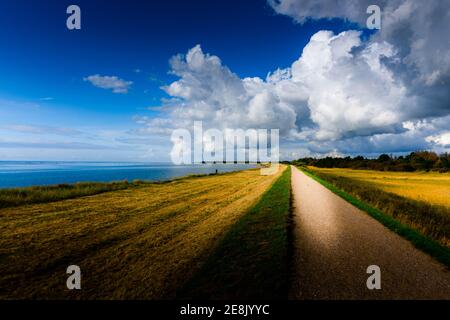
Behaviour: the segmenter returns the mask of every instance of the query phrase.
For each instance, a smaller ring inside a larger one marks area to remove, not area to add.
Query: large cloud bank
[[[392,152],[406,152],[418,149],[435,149],[439,151],[448,151],[449,144],[450,96],[450,43],[448,29],[450,22],[450,1],[425,1],[396,0],[392,1],[378,1],[383,13],[382,28],[367,41],[361,40],[359,31],[351,30],[337,34],[325,30],[317,32],[310,40],[299,57],[289,68],[276,70],[265,78],[240,78],[221,62],[219,57],[204,53],[199,44],[189,50],[186,55],[177,55],[170,60],[171,70],[180,79],[163,88],[172,98],[163,109],[165,113],[160,118],[142,119],[148,131],[159,132],[190,126],[194,120],[202,120],[206,126],[217,128],[278,128],[284,143],[282,157],[289,158],[310,154],[314,155]],[[367,18],[366,9],[370,1],[331,1],[275,0],[269,2],[277,13],[291,16],[298,24],[310,19],[342,18],[364,25]]]

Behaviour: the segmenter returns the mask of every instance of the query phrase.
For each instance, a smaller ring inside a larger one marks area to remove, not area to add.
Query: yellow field
[[[315,171],[327,173],[331,173],[335,175],[351,178],[357,180],[368,182],[384,191],[393,193],[398,195],[416,200],[423,201],[438,205],[450,207],[450,173],[437,173],[415,172],[410,173],[404,172],[385,172],[366,170],[336,169],[330,169],[314,168]]]
[[[172,298],[176,290],[197,271],[225,233],[260,197],[281,174],[281,169],[276,175],[262,176],[259,170],[249,170],[241,172],[207,177],[188,178],[163,184],[146,185],[140,188],[109,192],[92,196],[43,204],[30,205],[0,210],[0,298],[127,298]],[[69,292],[66,288],[66,267],[72,264],[80,266],[82,274],[82,290]]]

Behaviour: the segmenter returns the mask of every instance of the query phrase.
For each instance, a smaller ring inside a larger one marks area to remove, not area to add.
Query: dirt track
[[[292,166],[292,182],[294,202],[294,252],[290,293],[290,299],[450,299],[450,272],[442,265],[424,253],[416,249],[410,243],[386,228],[367,214],[359,210]],[[381,290],[369,290],[366,285],[367,278],[371,275],[366,272],[368,265],[378,265],[381,270]]]

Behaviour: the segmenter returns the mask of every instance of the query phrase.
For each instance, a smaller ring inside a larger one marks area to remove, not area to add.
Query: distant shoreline
[[[71,184],[83,182],[106,183],[116,181],[132,181],[136,180],[155,181],[164,181],[193,174],[206,174],[228,172],[237,171],[256,167],[256,164],[212,164],[212,163],[188,165],[174,165],[170,163],[138,163],[98,162],[22,162],[2,161],[0,164],[0,189],[6,189],[27,187],[34,186],[48,186],[60,184]]]

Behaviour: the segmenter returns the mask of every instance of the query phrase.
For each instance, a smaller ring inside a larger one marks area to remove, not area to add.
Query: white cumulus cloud
[[[123,94],[128,93],[129,88],[134,83],[131,81],[126,81],[116,76],[102,76],[98,74],[94,75],[91,75],[82,79],[89,82],[96,87],[104,89],[112,90],[113,93],[118,93]]]
[[[367,45],[381,45],[387,42],[397,53],[397,63],[385,63],[391,70],[396,78],[403,81],[410,99],[408,108],[411,116],[419,117],[444,116],[450,113],[450,43],[448,33],[448,27],[450,23],[450,0],[430,0],[426,1],[408,0],[381,0],[376,3],[380,8],[382,14],[381,29],[372,36]],[[298,23],[303,23],[309,19],[320,19],[339,18],[354,22],[365,28],[368,16],[366,12],[367,7],[374,3],[370,0],[267,0],[277,13],[292,17]]]
[[[181,78],[162,89],[177,100],[165,121],[153,119],[149,121],[153,127],[157,123],[186,125],[186,121],[202,120],[207,126],[218,128],[248,128],[279,129],[283,138],[293,139],[311,136],[317,139],[339,139],[344,137],[396,131],[399,123],[404,117],[402,110],[405,90],[400,82],[396,82],[391,73],[380,62],[381,58],[395,57],[395,51],[387,44],[369,46],[357,54],[353,53],[353,49],[362,45],[359,32],[354,31],[344,32],[336,35],[328,31],[321,31],[314,35],[298,60],[293,63],[291,69],[277,70],[264,79],[258,77],[241,79],[221,62],[217,56],[205,54],[199,45],[189,50],[186,56],[178,55],[171,59],[172,73]]]
[[[240,78],[222,62],[218,56],[204,53],[199,44],[184,54],[175,55],[170,61],[171,73],[179,79],[162,88],[170,97],[164,104],[159,118],[141,118],[140,122],[145,125],[144,131],[163,134],[178,128],[191,128],[193,121],[202,120],[205,128],[248,128],[279,129],[282,141],[282,155],[350,154],[354,153],[407,152],[419,149],[437,148],[442,151],[448,151],[448,127],[450,112],[450,42],[446,41],[450,19],[450,0],[421,2],[409,0],[382,1],[378,2],[382,10],[382,29],[363,42],[360,31],[350,30],[336,34],[325,29],[314,34],[297,59],[288,68],[275,70],[265,78],[254,77]],[[299,24],[311,19],[341,18],[363,25],[368,17],[366,10],[371,3],[367,0],[356,1],[348,0],[322,1],[294,0],[268,0],[276,12],[290,16]]]
[[[450,131],[449,131],[441,134],[427,137],[427,141],[432,142],[445,147],[450,147]]]

